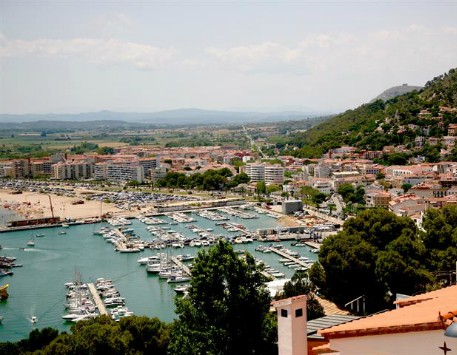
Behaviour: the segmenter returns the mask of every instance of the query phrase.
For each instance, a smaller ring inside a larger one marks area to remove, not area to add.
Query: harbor
[[[27,241],[38,233],[33,230],[0,233],[1,255],[16,257],[24,267],[15,269],[14,276],[8,276],[8,301],[0,303],[0,313],[4,318],[0,330],[0,341],[17,340],[27,336],[32,329],[50,326],[68,332],[70,324],[62,319],[65,295],[62,285],[72,279],[76,267],[87,282],[95,284],[100,275],[113,281],[125,300],[125,306],[137,315],[155,316],[166,322],[172,321],[174,317],[174,299],[177,295],[176,284],[146,271],[137,261],[142,258],[154,257],[158,253],[167,253],[179,269],[184,270],[183,275],[190,274],[189,262],[181,260],[185,255],[196,256],[200,250],[207,250],[207,246],[186,244],[181,247],[169,246],[159,250],[146,247],[141,251],[134,253],[120,253],[99,233],[101,229],[112,230],[120,227],[134,230],[135,238],[150,244],[156,237],[145,228],[156,225],[168,228],[188,239],[203,239],[199,233],[206,233],[216,236],[222,236],[233,239],[235,250],[249,252],[266,264],[278,275],[282,274],[290,278],[295,270],[287,268],[280,262],[277,254],[255,251],[258,246],[269,246],[266,242],[248,241],[235,243],[236,236],[244,230],[250,233],[257,230],[258,226],[274,228],[277,224],[277,219],[257,213],[255,218],[245,218],[229,215],[216,210],[224,219],[218,220],[199,215],[197,211],[184,214],[194,222],[175,222],[169,215],[154,216],[152,220],[129,219],[130,225],[115,227],[106,223],[72,225],[68,228],[44,228],[39,231],[43,236],[35,239],[35,247],[27,247]],[[318,258],[308,247],[294,248],[310,258]],[[218,223],[228,223],[240,226],[238,230],[230,231]],[[292,241],[280,242],[287,248],[292,248]],[[35,323],[30,322],[32,315],[39,320]],[[193,224],[195,231],[188,227]]]

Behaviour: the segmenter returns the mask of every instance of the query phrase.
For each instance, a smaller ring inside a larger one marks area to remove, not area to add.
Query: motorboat
[[[32,316],[31,318],[31,322],[35,324],[36,322],[37,324],[38,318],[36,316]]]
[[[148,256],[150,257],[146,257],[138,259],[137,262],[142,265],[145,265],[152,261],[157,261],[161,259],[157,256]]]
[[[167,280],[168,283],[177,283],[190,281],[191,278],[187,276],[181,275],[171,275]]]
[[[179,294],[181,294],[187,292],[190,287],[190,285],[189,284],[185,284],[183,285],[179,285],[174,288],[174,291]]]
[[[133,253],[140,252],[141,250],[140,248],[134,247],[130,248],[126,247],[128,248],[122,248],[117,250],[121,253]]]
[[[181,261],[183,262],[185,261],[189,261],[195,259],[195,256],[194,256],[190,254],[184,254],[182,255],[178,255],[176,258]]]
[[[33,239],[32,239],[27,242],[27,246],[34,247],[35,245],[35,243]]]
[[[39,233],[34,236],[36,237],[43,237],[46,235],[42,233]]]

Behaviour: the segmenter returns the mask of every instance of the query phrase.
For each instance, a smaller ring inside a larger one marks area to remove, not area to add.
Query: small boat
[[[36,316],[32,316],[31,318],[31,322],[35,324],[35,322],[36,324],[38,320]]]
[[[59,231],[58,235],[59,234],[60,235],[64,235],[68,233],[65,231]]]
[[[32,239],[27,242],[27,246],[34,247],[35,245],[35,243],[33,239]]]
[[[195,256],[188,254],[184,254],[182,255],[178,255],[176,258],[179,260],[184,262],[185,261],[189,261],[195,259]]]
[[[46,235],[42,233],[38,233],[40,234],[36,234],[35,237],[43,237]]]
[[[175,275],[171,275],[167,280],[167,283],[177,283],[190,281],[190,277],[186,276]]]
[[[69,228],[69,224],[65,223],[64,223],[60,226],[64,228]]]
[[[174,291],[179,294],[181,294],[187,292],[190,286],[189,284],[185,284],[183,285],[179,285],[174,288]]]

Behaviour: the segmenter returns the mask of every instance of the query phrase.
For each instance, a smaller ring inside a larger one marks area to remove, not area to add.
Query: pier
[[[271,251],[275,253],[296,263],[303,267],[308,269],[309,267],[309,262],[306,262],[293,257],[285,252],[282,251],[275,248],[270,248]]]
[[[173,256],[170,257],[170,258],[172,262],[180,268],[185,273],[189,276],[191,276],[191,272],[190,269],[175,257]]]
[[[108,314],[104,304],[99,296],[94,284],[92,283],[87,283],[88,287],[91,294],[98,309],[100,314],[102,315],[106,315]]]

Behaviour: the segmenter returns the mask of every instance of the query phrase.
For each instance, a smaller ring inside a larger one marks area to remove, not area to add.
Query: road
[[[251,136],[249,134],[245,126],[243,124],[242,128],[243,126],[244,133],[250,142],[251,148],[253,151],[257,150],[260,154],[262,158],[266,158],[268,157],[264,154],[259,146],[255,144],[255,142]]]

